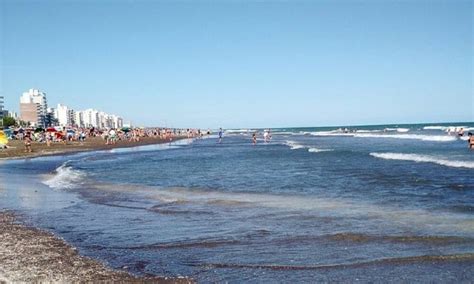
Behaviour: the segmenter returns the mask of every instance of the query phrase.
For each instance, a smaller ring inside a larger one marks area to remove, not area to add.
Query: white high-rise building
[[[74,124],[78,127],[82,127],[86,126],[84,124],[83,113],[85,112],[81,111],[77,111],[76,113],[75,111],[74,120]]]
[[[65,126],[69,126],[74,125],[75,115],[74,116],[75,112],[70,108],[64,105],[60,104],[58,104],[56,109],[55,110],[55,117],[57,120],[59,125],[64,127]]]
[[[114,115],[109,116],[111,117],[111,128],[122,128],[123,126],[123,119],[121,117]]]
[[[46,94],[36,89],[31,89],[28,91],[23,93],[20,99],[20,104],[21,120],[27,121],[36,126],[41,126],[45,127],[47,123],[46,119],[47,113],[47,103]]]
[[[99,112],[96,110],[92,109],[88,109],[81,112],[83,117],[83,122],[85,127],[99,127]]]

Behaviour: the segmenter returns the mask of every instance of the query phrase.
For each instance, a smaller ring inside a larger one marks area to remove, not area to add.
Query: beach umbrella
[[[7,137],[11,137],[13,132],[12,129],[6,128],[8,129],[4,129],[4,133]]]
[[[37,133],[42,132],[45,130],[43,128],[39,127],[35,129],[34,132]]]
[[[130,128],[126,127],[124,127],[121,129],[123,132],[127,132],[126,133],[130,131]]]
[[[76,132],[74,130],[70,129],[69,130],[68,128],[67,133],[71,133],[73,134]]]
[[[56,132],[56,129],[53,127],[49,127],[45,130],[48,132]]]
[[[2,131],[0,131],[0,144],[3,145],[9,144],[8,143],[8,139],[4,132]]]

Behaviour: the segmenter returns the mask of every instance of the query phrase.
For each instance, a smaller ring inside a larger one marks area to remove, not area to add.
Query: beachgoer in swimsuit
[[[222,141],[223,131],[221,127],[218,134],[219,138],[218,143],[221,143]]]
[[[30,133],[27,133],[24,140],[25,148],[25,153],[30,153],[32,152],[31,143],[32,140],[31,139]]]
[[[253,145],[256,145],[257,141],[256,133],[253,133],[252,138],[253,136]]]
[[[468,140],[468,144],[470,149],[474,148],[474,136],[470,131],[468,134],[469,139]]]

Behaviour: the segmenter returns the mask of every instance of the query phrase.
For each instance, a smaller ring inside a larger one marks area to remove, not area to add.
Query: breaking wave
[[[286,141],[285,145],[287,145],[292,150],[304,149],[308,149],[308,152],[315,153],[331,151],[333,151],[333,149],[322,149],[314,147],[302,145],[297,142],[293,141],[289,140],[291,141]]]
[[[457,139],[456,137],[452,136],[432,135],[410,134],[355,134],[354,137],[363,138],[382,138],[401,139],[405,139],[420,140],[424,141],[441,142],[445,142],[456,141]]]
[[[74,169],[68,165],[69,161],[64,163],[54,171],[54,173],[47,179],[43,183],[53,189],[72,189],[78,187],[84,180],[86,175],[82,172]]]
[[[392,160],[397,160],[410,161],[419,162],[434,163],[440,165],[451,167],[460,168],[469,168],[474,169],[474,161],[457,161],[449,160],[432,156],[415,154],[393,153],[370,153],[371,156],[378,158]]]

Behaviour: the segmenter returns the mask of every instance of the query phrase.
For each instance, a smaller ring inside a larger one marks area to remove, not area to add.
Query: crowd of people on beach
[[[140,138],[149,137],[171,142],[176,137],[199,138],[211,133],[210,129],[206,132],[199,129],[186,129],[164,128],[135,128],[125,127],[117,129],[113,128],[106,129],[102,129],[94,127],[85,128],[81,127],[69,127],[27,128],[19,127],[12,129],[4,130],[4,134],[8,140],[17,140],[22,141],[25,147],[25,152],[29,153],[33,151],[32,147],[32,143],[44,143],[49,147],[55,144],[59,143],[67,145],[70,142],[83,142],[91,138],[98,137],[102,138],[105,145],[115,145],[118,141],[136,142],[140,142]],[[5,149],[8,146],[4,145]]]

